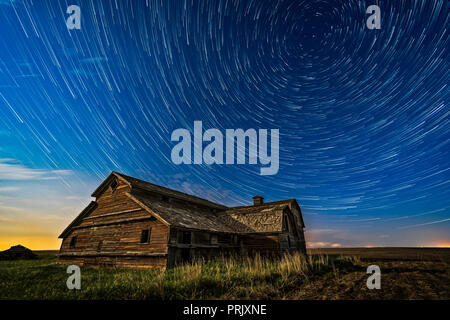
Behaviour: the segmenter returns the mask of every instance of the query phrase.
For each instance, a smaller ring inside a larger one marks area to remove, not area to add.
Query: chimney
[[[258,195],[253,197],[253,201],[254,205],[260,205],[264,203],[264,198],[262,196]]]

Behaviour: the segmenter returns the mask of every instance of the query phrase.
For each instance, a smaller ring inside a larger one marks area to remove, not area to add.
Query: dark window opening
[[[161,200],[163,201],[161,202],[168,202],[169,200],[170,199],[166,196],[162,196]]]
[[[288,248],[292,247],[291,246],[290,236],[288,234],[287,240],[288,238]]]
[[[182,232],[181,241],[182,244],[191,244],[191,232]]]
[[[141,238],[140,243],[149,243],[150,235],[150,230],[146,229],[148,230],[142,230],[141,234]]]
[[[75,247],[77,238],[76,236],[75,236],[71,238],[70,245],[71,248]]]

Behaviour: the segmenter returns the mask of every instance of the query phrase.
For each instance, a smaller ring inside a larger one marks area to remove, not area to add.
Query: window
[[[141,234],[141,238],[140,243],[149,243],[151,231],[151,229],[145,229],[147,230],[142,230]]]
[[[113,192],[117,187],[118,185],[118,183],[116,179],[115,179],[111,182],[111,185],[110,185]]]
[[[169,202],[169,198],[166,196],[162,196],[161,198],[162,202]]]
[[[187,231],[184,231],[180,233],[180,235],[179,242],[183,244],[191,244],[191,232]]]
[[[71,238],[70,245],[71,248],[74,248],[76,244],[77,237],[75,236]]]

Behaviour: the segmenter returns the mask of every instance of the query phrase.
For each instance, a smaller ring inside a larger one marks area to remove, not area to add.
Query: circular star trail
[[[450,211],[449,164],[450,154],[449,137],[449,1],[380,1],[381,29],[368,30],[366,8],[378,1],[226,1],[76,1],[81,9],[81,30],[67,30],[67,3],[60,1],[4,1],[0,3],[0,142],[0,164],[15,162],[27,167],[71,171],[79,178],[65,177],[68,187],[88,177],[98,182],[114,170],[231,205],[249,203],[251,195],[262,194],[268,199],[297,198],[304,211],[306,224],[317,228],[371,230],[381,236],[385,229],[418,230],[422,227],[437,226],[448,236]],[[280,129],[280,170],[276,176],[259,176],[259,165],[174,165],[170,159],[172,131],[180,127],[192,130],[195,120],[202,120],[204,129]]]

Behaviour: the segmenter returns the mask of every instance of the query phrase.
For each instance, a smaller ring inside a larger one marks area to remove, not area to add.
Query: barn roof
[[[171,226],[180,228],[229,233],[267,233],[282,232],[283,212],[297,210],[300,214],[301,222],[304,226],[300,208],[296,200],[292,199],[270,202],[254,205],[234,207],[228,207],[198,197],[160,186],[113,171],[94,192],[91,196],[98,197],[116,177],[130,186],[132,190],[127,194],[141,206],[161,220]],[[70,231],[76,225],[98,205],[93,200],[61,234],[59,238],[64,238]],[[164,199],[161,195],[177,201]]]
[[[59,237],[59,238],[63,238],[67,236],[73,227],[80,223],[82,219],[95,209],[97,207],[97,203],[95,201],[91,201],[85,209],[83,209],[83,210],[64,230]]]
[[[281,232],[282,230],[283,212],[289,208],[286,203],[267,203],[262,205],[239,207],[229,209],[225,211],[225,215],[229,217],[228,221],[234,225],[241,224],[239,225],[244,225],[252,232]]]
[[[133,188],[131,189],[139,189],[147,191],[156,193],[161,195],[165,195],[169,197],[175,198],[204,206],[219,209],[223,209],[227,208],[226,206],[212,202],[208,200],[191,195],[175,190],[164,187],[150,183],[149,182],[132,177],[113,171],[96,190],[92,193],[92,197],[98,197],[109,184],[111,180],[115,177],[120,179],[125,182]]]
[[[213,211],[203,208],[192,206],[178,204],[171,202],[157,200],[144,192],[138,191],[131,194],[137,201],[145,206],[172,226],[182,228],[213,231],[217,232],[236,233],[275,232],[280,232],[282,227],[282,217],[284,210],[289,208],[287,204],[282,202],[267,203],[263,205],[229,208],[217,211]]]
[[[183,228],[205,230],[220,232],[235,232],[231,227],[217,219],[218,213],[215,213],[203,208],[188,206],[176,205],[176,204],[164,201],[159,201],[148,197],[145,193],[139,192],[133,192],[131,195],[153,212],[167,222],[172,226]]]

